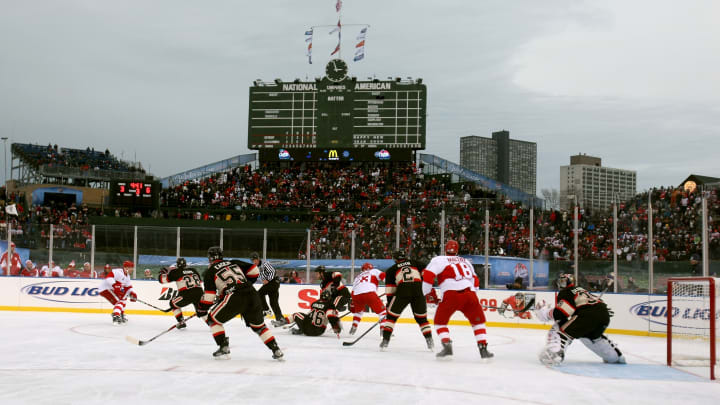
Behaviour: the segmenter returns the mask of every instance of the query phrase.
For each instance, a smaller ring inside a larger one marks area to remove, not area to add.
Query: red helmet
[[[368,262],[367,262],[362,265],[362,271],[364,271],[369,270],[373,268],[373,265]]]
[[[111,271],[111,267],[110,264],[105,264],[104,269],[107,272]]]
[[[131,261],[124,261],[123,264],[123,268],[134,268],[134,263]]]
[[[445,247],[445,251],[446,255],[455,255],[458,253],[459,249],[459,245],[457,241],[453,240],[448,240]]]

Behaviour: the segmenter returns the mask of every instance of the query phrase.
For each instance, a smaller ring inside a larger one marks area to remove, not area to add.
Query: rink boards
[[[98,293],[99,280],[88,279],[1,277],[0,282],[0,310],[22,311],[111,313],[111,307]],[[614,312],[608,332],[625,334],[654,336],[662,335],[666,324],[666,299],[664,295],[618,294],[605,293],[602,298]],[[315,285],[282,284],[280,290],[280,305],[284,313],[306,312],[319,294],[319,287]],[[133,285],[140,299],[161,308],[167,308],[169,300],[178,295],[174,283],[162,285],[153,280],[134,280]],[[534,314],[530,313],[530,319],[508,318],[509,312],[503,316],[493,309],[487,309],[485,313],[489,326],[515,327],[541,329],[550,327],[536,320]],[[477,292],[481,303],[490,306],[500,306],[504,300],[514,295],[518,291],[502,290],[481,290]],[[684,317],[694,325],[709,314],[706,309],[689,307],[679,311],[675,307],[673,323],[682,323]],[[127,308],[129,314],[140,314],[157,315],[162,313],[144,304],[129,301]],[[554,302],[555,292],[534,292],[537,302]],[[453,315],[451,324],[468,324],[460,312]],[[402,315],[400,322],[414,322],[411,311],[407,308]],[[363,321],[377,321],[375,314],[367,314]],[[434,316],[435,305],[429,305],[428,312],[430,320]],[[192,313],[192,307],[186,307],[187,312]]]

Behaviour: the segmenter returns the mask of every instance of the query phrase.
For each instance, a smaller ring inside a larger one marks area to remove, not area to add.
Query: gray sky
[[[546,0],[493,1],[343,0],[342,24],[369,24],[365,60],[350,64],[350,74],[360,77],[421,77],[428,86],[427,152],[459,163],[459,136],[489,136],[493,130],[508,129],[512,139],[538,142],[538,188],[559,188],[559,166],[569,164],[569,156],[580,152],[603,158],[603,166],[637,170],[639,190],[662,185],[676,185],[691,173],[720,177],[720,23],[720,2],[709,0],[616,0],[606,1]],[[248,89],[254,79],[303,79],[321,76],[336,38],[316,29],[312,66],[305,56],[304,31],[314,25],[336,24],[335,0],[198,1],[194,0],[0,0],[0,132],[13,141],[105,150],[129,160],[136,159],[160,177],[247,152]],[[344,59],[351,60],[357,27],[343,29]]]

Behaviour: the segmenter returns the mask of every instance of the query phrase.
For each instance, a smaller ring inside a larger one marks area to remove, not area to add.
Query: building
[[[469,136],[460,138],[460,165],[463,167],[532,195],[536,195],[537,161],[537,143],[510,139],[508,131],[492,132],[492,138]]]
[[[620,201],[628,200],[636,194],[636,171],[602,167],[601,158],[580,154],[570,157],[570,165],[560,167],[560,208],[566,210],[570,210],[576,198],[580,208],[588,208],[592,210],[606,210],[611,208],[614,198]]]

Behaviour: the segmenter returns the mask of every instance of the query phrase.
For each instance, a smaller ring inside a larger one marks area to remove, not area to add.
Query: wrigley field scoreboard
[[[261,160],[355,160],[361,161],[384,160],[411,160],[414,150],[425,149],[427,89],[419,80],[359,81],[347,75],[347,65],[340,58],[329,61],[326,70],[326,76],[313,82],[284,82],[277,80],[272,83],[256,82],[249,92],[248,148],[259,150]]]

